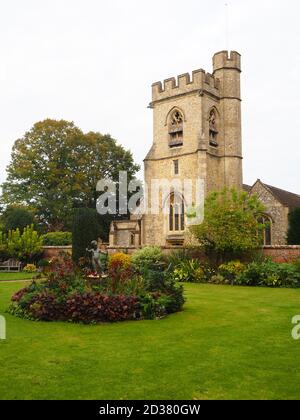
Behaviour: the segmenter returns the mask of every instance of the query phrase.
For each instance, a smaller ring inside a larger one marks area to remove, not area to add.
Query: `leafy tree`
[[[7,235],[1,231],[0,232],[0,261],[3,261],[8,259],[9,257],[9,253],[7,247]]]
[[[205,202],[205,207],[204,220],[201,225],[193,226],[192,231],[207,253],[215,256],[218,261],[233,257],[258,248],[261,246],[261,236],[258,232],[265,227],[257,221],[258,216],[264,209],[256,195],[250,196],[244,192],[230,191],[226,189],[220,192],[214,192],[208,195]]]
[[[25,206],[17,205],[11,205],[6,208],[3,212],[1,216],[2,229],[7,232],[10,230],[21,229],[19,230],[23,231],[25,227],[30,225],[35,224],[35,217],[33,209],[29,208]]]
[[[96,185],[99,180],[105,178],[117,182],[120,171],[127,171],[129,181],[133,178],[139,167],[134,163],[132,154],[121,146],[109,135],[91,132],[85,134],[71,122],[63,121],[49,120],[36,123],[23,137],[16,141],[13,148],[11,162],[7,169],[8,174],[6,182],[2,185],[3,189],[2,202],[6,204],[25,203],[36,208],[40,219],[50,231],[66,230],[72,226],[73,209],[79,207],[95,207],[97,198]]]
[[[299,245],[300,243],[300,208],[295,208],[289,215],[289,219],[288,240],[288,244],[291,245]]]

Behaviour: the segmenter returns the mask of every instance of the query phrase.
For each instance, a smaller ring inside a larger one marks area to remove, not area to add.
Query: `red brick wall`
[[[271,257],[274,262],[283,263],[288,262],[292,262],[296,260],[300,260],[300,246],[266,246],[268,247],[264,247],[263,254],[268,257]]]
[[[296,260],[300,260],[300,246],[266,246],[262,251],[264,256],[272,258],[273,261],[279,263],[292,262]],[[133,254],[136,249],[134,248],[112,247],[107,250],[109,250],[109,254],[113,254],[117,252],[122,252],[128,254]],[[204,254],[197,249],[193,257],[205,261],[206,259]],[[168,248],[164,247],[166,248],[162,248],[164,254],[169,255],[175,248]],[[184,249],[182,248],[176,248],[179,249]]]
[[[61,252],[69,253],[71,256],[72,252],[72,246],[54,247],[56,246],[46,246],[44,247],[43,248],[43,258],[49,260],[53,258],[58,257]]]

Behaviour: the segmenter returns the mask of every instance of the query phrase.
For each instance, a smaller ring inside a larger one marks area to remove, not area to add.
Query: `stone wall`
[[[272,220],[271,224],[272,240],[272,244],[281,245],[286,245],[287,240],[288,222],[288,208],[282,205],[266,187],[264,184],[258,181],[252,189],[252,193],[257,193],[258,197],[265,207],[265,211],[266,215],[270,216]]]

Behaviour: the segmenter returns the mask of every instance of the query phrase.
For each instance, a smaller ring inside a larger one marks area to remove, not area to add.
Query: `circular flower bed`
[[[130,257],[118,254],[110,259],[107,277],[92,281],[86,280],[82,271],[74,265],[69,256],[53,261],[50,267],[47,280],[39,283],[34,282],[29,286],[17,292],[12,298],[10,313],[20,317],[32,320],[53,321],[64,321],[88,323],[113,322],[129,320],[152,319],[159,318],[181,310],[184,303],[183,288],[175,282],[161,264],[157,265],[150,261],[141,268],[132,264]]]

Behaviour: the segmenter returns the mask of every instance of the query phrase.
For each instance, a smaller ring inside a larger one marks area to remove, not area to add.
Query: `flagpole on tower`
[[[229,51],[229,4],[227,3],[225,3],[225,46],[227,51]]]

